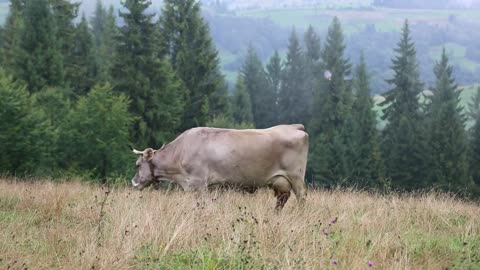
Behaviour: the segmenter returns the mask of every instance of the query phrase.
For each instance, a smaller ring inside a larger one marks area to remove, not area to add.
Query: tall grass
[[[138,191],[128,188],[109,189],[79,183],[19,182],[9,179],[0,179],[0,268],[31,269],[368,269],[370,261],[375,269],[480,269],[480,208],[478,204],[470,203],[443,194],[426,194],[413,196],[377,195],[351,191],[310,191],[305,208],[298,208],[294,196],[280,213],[274,211],[275,200],[271,191],[261,190],[255,194],[224,192],[185,193],[180,191]]]

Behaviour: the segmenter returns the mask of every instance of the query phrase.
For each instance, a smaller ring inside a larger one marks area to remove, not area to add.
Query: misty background
[[[480,29],[480,0],[428,0],[424,1],[402,0],[282,0],[278,1],[270,0],[265,1],[235,0],[226,1],[218,0],[202,0],[202,12],[205,19],[209,24],[212,36],[220,55],[222,72],[233,90],[236,75],[242,65],[248,45],[252,44],[264,63],[277,48],[284,59],[289,33],[294,29],[302,35],[310,24],[320,34],[320,38],[325,37],[328,25],[335,15],[341,20],[346,36],[346,54],[355,65],[361,50],[365,53],[366,61],[369,65],[373,93],[382,93],[390,89],[385,80],[390,77],[390,60],[404,19],[408,19],[412,29],[412,36],[416,43],[418,59],[421,67],[421,75],[429,87],[433,84],[434,76],[431,71],[435,61],[440,55],[441,49],[444,45],[455,69],[456,79],[460,85],[468,85],[476,83],[480,75],[480,32],[475,29]],[[80,14],[84,13],[90,18],[95,8],[96,0],[74,1],[81,2]],[[3,22],[8,11],[8,1],[2,0],[0,4],[0,20]],[[151,12],[159,14],[162,7],[162,0],[152,0]],[[121,0],[103,0],[105,6],[113,5],[117,9],[121,8]]]

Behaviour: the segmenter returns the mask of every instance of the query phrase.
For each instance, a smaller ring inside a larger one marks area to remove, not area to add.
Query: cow
[[[177,184],[185,191],[190,191],[206,189],[212,186],[224,185],[249,188],[271,187],[277,199],[276,209],[282,209],[289,198],[292,189],[296,196],[298,203],[302,205],[306,198],[306,188],[304,180],[308,153],[308,136],[303,125],[299,124],[281,125],[265,129],[247,129],[243,130],[199,127],[190,129],[184,132],[173,141],[157,150],[150,148],[140,151],[133,149],[133,152],[139,156],[136,162],[136,174],[131,181],[133,186],[141,190],[153,182],[166,181]]]

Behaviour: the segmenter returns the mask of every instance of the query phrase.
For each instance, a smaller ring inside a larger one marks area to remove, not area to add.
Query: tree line
[[[104,180],[132,175],[134,158],[127,147],[130,143],[139,148],[150,147],[158,148],[186,129],[199,126],[246,128],[266,128],[277,124],[304,123],[310,135],[310,149],[307,181],[323,187],[352,186],[379,189],[389,188],[411,190],[433,187],[455,192],[470,193],[477,190],[480,183],[480,92],[467,111],[460,106],[458,89],[446,53],[438,60],[434,71],[437,81],[431,97],[425,97],[420,104],[418,97],[425,86],[420,79],[415,47],[406,21],[392,61],[393,76],[388,82],[392,89],[386,94],[383,116],[388,123],[382,131],[378,129],[371,95],[367,65],[362,55],[358,66],[353,67],[344,53],[346,48],[340,21],[334,17],[323,43],[313,28],[309,28],[301,41],[294,29],[290,36],[285,60],[277,50],[264,66],[252,44],[248,49],[233,92],[228,94],[226,81],[220,71],[219,57],[206,23],[201,16],[199,3],[194,0],[166,0],[159,15],[149,11],[150,0],[126,0],[118,14],[98,1],[92,18],[82,15],[77,23],[79,5],[66,0],[12,0],[6,23],[0,32],[0,145],[0,172],[17,175],[78,176]],[[477,122],[471,130],[465,130],[466,112]]]

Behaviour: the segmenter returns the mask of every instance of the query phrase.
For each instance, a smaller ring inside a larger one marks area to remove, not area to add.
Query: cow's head
[[[148,148],[143,151],[140,151],[133,149],[133,153],[137,154],[139,156],[136,162],[136,173],[132,181],[132,185],[140,190],[152,183],[154,179],[153,174],[153,166],[152,161],[154,154],[156,150]]]

